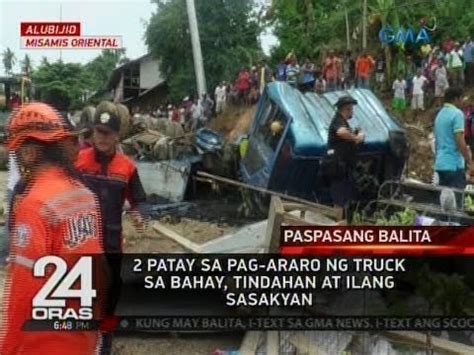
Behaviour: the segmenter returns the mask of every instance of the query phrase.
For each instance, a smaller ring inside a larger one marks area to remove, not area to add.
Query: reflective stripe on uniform
[[[98,333],[98,337],[94,354],[97,355],[103,354],[102,353],[102,349],[104,344],[103,343],[103,336],[99,331]]]
[[[32,269],[34,266],[35,261],[31,259],[24,256],[18,255],[16,255],[12,257],[12,262],[25,267]]]

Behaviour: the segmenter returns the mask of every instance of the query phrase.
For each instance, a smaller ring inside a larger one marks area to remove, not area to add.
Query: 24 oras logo
[[[45,256],[36,261],[33,272],[35,277],[45,277],[46,271],[48,265],[55,265],[55,270],[33,299],[32,304],[32,319],[37,320],[93,320],[93,311],[92,307],[94,298],[97,296],[97,291],[93,288],[92,273],[92,257],[81,257],[68,273],[68,266],[65,260],[56,256]],[[70,308],[66,307],[66,301],[72,299],[80,299],[80,308]],[[73,288],[77,281],[80,280],[80,288]]]

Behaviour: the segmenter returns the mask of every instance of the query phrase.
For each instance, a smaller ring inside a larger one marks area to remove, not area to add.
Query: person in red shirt
[[[122,213],[125,200],[130,203],[137,227],[143,228],[144,224],[139,212],[139,205],[146,201],[146,196],[143,188],[134,162],[124,154],[117,151],[116,147],[119,141],[120,121],[117,112],[106,105],[99,105],[95,113],[92,139],[93,147],[81,150],[76,161],[76,168],[81,174],[86,184],[98,197],[100,203],[102,215],[105,253],[112,273],[110,297],[107,303],[106,316],[113,316],[115,308],[120,296],[121,280],[120,276],[122,252]],[[111,335],[104,338],[104,348],[111,348]],[[99,106],[107,108],[100,111]]]
[[[365,52],[357,59],[356,66],[356,73],[358,88],[369,89],[370,87],[370,77],[375,67],[375,63],[374,59]]]
[[[171,121],[177,123],[181,123],[181,112],[179,107],[173,105],[172,110],[173,108]]]
[[[10,99],[10,106],[12,110],[15,110],[19,108],[21,104],[21,101],[20,96],[16,93],[12,95]]]
[[[102,337],[98,331],[61,332],[45,331],[22,331],[25,321],[32,319],[32,301],[45,286],[47,278],[33,277],[33,268],[37,260],[44,256],[53,255],[61,257],[71,266],[71,262],[79,255],[93,255],[95,261],[100,263],[100,257],[104,254],[99,204],[94,194],[83,185],[74,168],[72,161],[74,154],[65,141],[72,141],[73,133],[57,111],[44,103],[34,103],[25,105],[15,112],[9,124],[8,148],[15,153],[22,168],[29,172],[25,190],[16,200],[13,207],[12,242],[10,253],[10,262],[5,289],[5,312],[1,332],[1,344],[0,351],[1,355],[20,354],[64,354],[87,355],[95,353],[100,347]],[[98,320],[102,318],[101,307],[104,294],[99,291],[94,307],[94,319]],[[75,300],[66,300],[67,308],[78,309]],[[104,264],[99,264],[99,269],[104,270]]]
[[[444,43],[443,44],[443,49],[445,53],[449,53],[455,48],[456,44],[452,37],[448,36]]]
[[[341,78],[341,62],[339,58],[335,54],[334,49],[328,52],[328,56],[325,61],[323,71],[326,82],[326,87],[327,91],[334,91],[338,89],[338,83]]]
[[[250,89],[250,78],[251,80],[250,74],[246,68],[242,68],[242,69],[239,74],[237,81],[237,85],[239,93],[239,99],[240,103],[246,103],[247,101]]]

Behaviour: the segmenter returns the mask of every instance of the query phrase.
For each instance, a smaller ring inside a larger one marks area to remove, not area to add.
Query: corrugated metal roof
[[[292,143],[294,154],[302,156],[318,156],[326,153],[327,138],[329,125],[335,114],[335,104],[339,97],[349,95],[356,99],[358,103],[354,110],[354,116],[350,123],[351,127],[358,127],[366,134],[366,141],[360,151],[365,152],[376,152],[388,149],[389,131],[404,131],[401,126],[385,109],[383,105],[370,90],[360,89],[333,92],[320,95],[313,93],[303,94],[299,91],[282,82],[274,82],[267,86],[267,92],[271,99],[277,103],[291,121],[289,132],[289,138]]]

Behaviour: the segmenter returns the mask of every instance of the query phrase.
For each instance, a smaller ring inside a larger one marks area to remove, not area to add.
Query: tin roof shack
[[[319,177],[321,159],[327,154],[327,143],[328,129],[335,112],[335,104],[339,97],[349,94],[359,102],[354,111],[354,117],[350,122],[351,127],[359,127],[366,136],[366,140],[358,152],[357,175],[357,182],[362,191],[361,196],[368,199],[374,198],[380,183],[388,179],[399,179],[406,159],[407,146],[405,132],[400,123],[388,114],[382,104],[371,91],[360,89],[327,93],[323,95],[308,93],[304,94],[283,82],[275,82],[268,85],[259,102],[254,122],[249,135],[248,150],[241,163],[241,172],[244,181],[253,185],[320,202],[330,202],[328,187]],[[271,134],[270,127],[275,120],[280,121],[284,127],[281,135],[275,137]]]
[[[125,104],[130,108],[137,106],[141,109],[153,108],[157,105],[166,101],[168,94],[168,89],[165,80],[161,74],[159,68],[159,62],[149,54],[146,55],[126,63],[114,69],[109,79],[107,88],[112,91],[114,102],[119,102]]]

